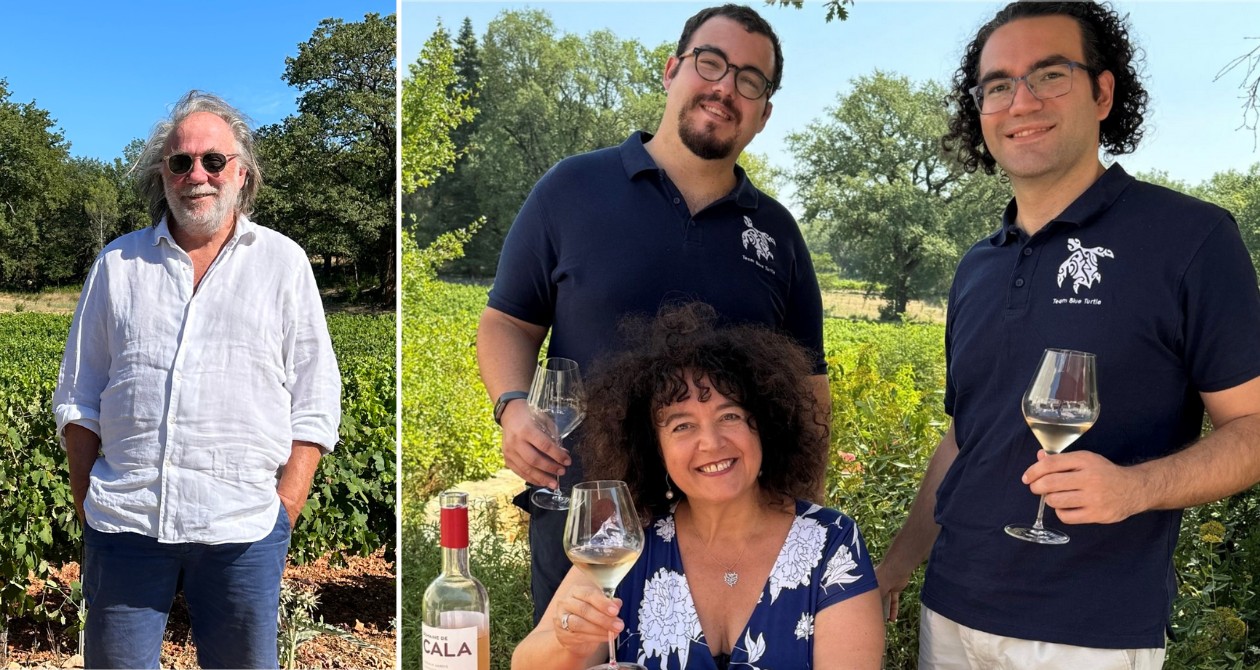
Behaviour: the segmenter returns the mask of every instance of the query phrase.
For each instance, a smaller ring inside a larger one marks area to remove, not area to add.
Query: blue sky
[[[1149,130],[1140,150],[1119,160],[1131,172],[1159,169],[1194,185],[1227,168],[1245,170],[1260,160],[1251,130],[1237,130],[1242,121],[1240,90],[1244,71],[1236,70],[1215,83],[1212,78],[1231,60],[1260,44],[1253,37],[1260,36],[1260,2],[1165,1],[1115,2],[1117,8],[1130,14],[1134,37],[1146,53],[1146,79],[1153,110],[1147,121]],[[791,165],[784,136],[822,117],[855,77],[870,74],[875,68],[908,76],[914,81],[933,79],[943,83],[952,75],[964,46],[979,25],[1006,3],[980,1],[902,2],[858,0],[846,22],[824,22],[825,9],[818,0],[809,0],[801,10],[751,3],[775,28],[784,44],[785,88],[775,96],[775,109],[767,128],[749,147],[783,168]],[[440,2],[403,0],[401,18],[401,67],[414,61],[439,19],[454,34],[468,15],[479,38],[492,18],[506,8],[531,7],[548,11],[558,30],[582,35],[606,27],[624,38],[635,37],[645,44],[676,43],[685,19],[710,2]]]
[[[196,88],[217,93],[249,115],[258,126],[273,123],[296,111],[297,91],[282,81],[286,56],[295,56],[298,44],[308,40],[322,18],[335,17],[357,22],[367,13],[392,14],[396,8],[395,0],[266,0],[243,3],[193,3],[134,0],[119,2],[72,0],[45,2],[8,1],[0,13],[0,78],[7,79],[11,102],[30,103],[48,111],[69,141],[72,155],[113,160],[132,139],[146,137],[155,124],[188,89]]]

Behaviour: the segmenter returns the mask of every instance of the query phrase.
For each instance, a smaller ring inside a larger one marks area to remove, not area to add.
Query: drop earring
[[[666,500],[671,500],[675,497],[669,477],[668,473],[666,473],[665,478],[667,489],[665,496]]]

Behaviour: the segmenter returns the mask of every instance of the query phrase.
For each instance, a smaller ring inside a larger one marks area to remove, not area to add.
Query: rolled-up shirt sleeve
[[[79,424],[100,436],[100,411],[101,395],[108,384],[111,364],[111,353],[108,340],[108,302],[105,295],[107,283],[103,279],[104,265],[98,256],[89,272],[76,308],[59,371],[57,384],[52,401],[58,439],[65,449],[64,430],[68,424]]]
[[[319,445],[323,454],[331,452],[337,443],[341,412],[341,386],[339,370],[328,331],[324,310],[316,282],[308,264],[304,264],[293,273],[294,281],[291,297],[291,310],[284,335],[285,386],[291,395],[290,421],[293,440],[311,442]]]

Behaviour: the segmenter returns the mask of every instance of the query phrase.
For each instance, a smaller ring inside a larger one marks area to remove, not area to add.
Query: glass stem
[[[560,490],[559,476],[557,475],[554,482],[553,493],[554,497],[558,499],[562,497]],[[557,447],[563,450],[563,438],[558,436],[555,440]]]
[[[618,670],[619,666],[616,658],[615,643],[615,638],[614,634],[611,630],[608,635],[609,653],[609,670]],[[610,599],[615,598],[615,590],[604,589],[604,594]]]
[[[1039,509],[1036,520],[1033,526],[1033,530],[1040,531],[1044,530],[1043,523],[1043,516],[1045,504],[1045,495],[1043,494],[1040,499]]]

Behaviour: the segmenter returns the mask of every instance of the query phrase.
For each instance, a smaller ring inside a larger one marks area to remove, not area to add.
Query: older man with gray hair
[[[261,178],[247,119],[219,97],[192,90],[177,103],[169,118],[156,126],[136,167],[155,224],[112,241],[100,254],[89,272],[74,316],[53,401],[58,433],[68,456],[72,492],[84,530],[83,586],[88,606],[85,646],[86,667],[158,668],[167,615],[181,583],[202,668],[276,668],[279,588],[292,529],[304,505],[319,458],[336,444],[340,417],[340,379],[319,295],[306,253],[293,241],[248,219]]]

